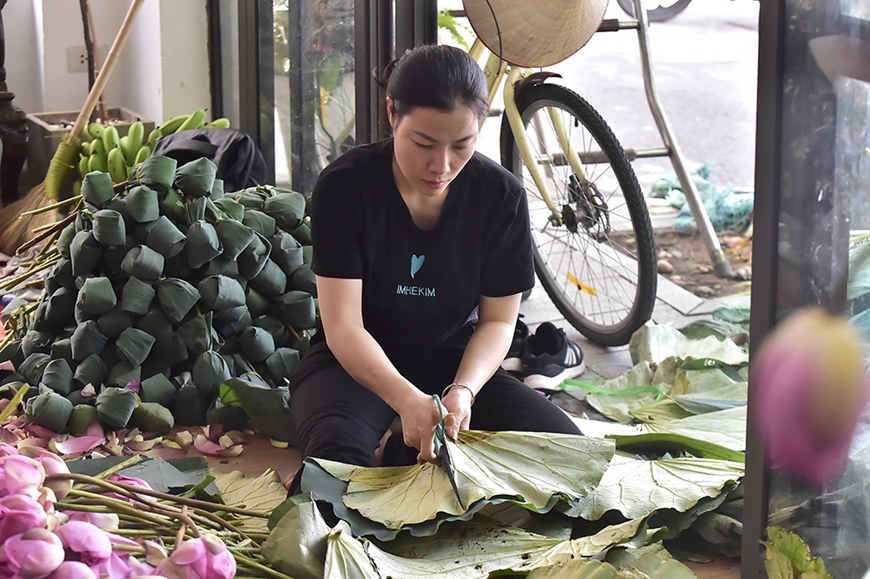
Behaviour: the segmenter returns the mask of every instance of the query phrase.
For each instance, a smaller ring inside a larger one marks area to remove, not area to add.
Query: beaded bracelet
[[[475,393],[468,384],[462,383],[455,383],[455,382],[448,385],[443,391],[440,398],[445,398],[454,387],[460,387],[466,389],[471,395],[471,399],[470,406],[474,405],[475,397]]]

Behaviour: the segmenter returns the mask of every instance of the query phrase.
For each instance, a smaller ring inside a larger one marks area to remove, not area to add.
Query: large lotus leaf
[[[266,385],[259,385],[241,378],[231,378],[220,384],[220,398],[223,404],[230,406],[237,406],[244,409],[254,427],[264,434],[274,439],[296,444],[297,433],[289,404],[290,395],[287,388],[270,388]]]
[[[627,447],[636,452],[639,446],[654,447],[664,445],[672,445],[676,448],[689,451],[696,455],[700,452],[706,458],[717,458],[739,462],[743,461],[742,454],[746,447],[746,431],[747,409],[745,405],[735,408],[693,416],[670,422],[655,422],[642,425],[638,434],[614,436],[620,449]]]
[[[316,503],[308,499],[285,514],[273,528],[262,548],[262,555],[274,569],[299,579],[321,579],[324,575],[324,566],[327,548],[327,538],[331,530],[319,513]]]
[[[607,553],[606,561],[618,568],[629,567],[642,572],[650,579],[695,579],[694,573],[687,567],[674,559],[666,549],[660,544],[656,544],[634,549],[616,548]]]
[[[848,254],[849,259],[847,293],[847,299],[851,300],[864,294],[870,292],[870,238],[865,237],[856,243],[850,243]]]
[[[224,504],[257,512],[269,513],[279,506],[287,497],[287,493],[278,474],[273,469],[268,469],[256,478],[248,478],[238,471],[217,475],[214,481],[220,492]],[[259,533],[269,533],[267,518],[242,516],[234,524],[244,532]]]
[[[695,414],[688,411],[669,398],[663,398],[629,410],[630,415],[642,423],[657,422],[667,422],[682,419]]]
[[[327,537],[327,550],[323,579],[378,579],[382,578],[373,567],[362,543],[354,538],[346,523],[341,522],[332,529]]]
[[[566,392],[579,399],[583,399],[600,413],[616,422],[632,422],[631,411],[655,400],[662,393],[659,389],[652,386],[655,372],[648,362],[644,361],[636,365],[618,377],[598,383],[593,385],[573,380],[567,380],[562,387]]]
[[[669,357],[688,359],[710,358],[731,365],[741,365],[748,362],[748,353],[729,339],[720,341],[712,335],[699,340],[688,338],[671,324],[664,324],[660,325],[653,322],[649,322],[633,334],[630,341],[629,348],[633,365],[643,361],[647,361],[655,365]]]
[[[741,479],[744,474],[744,464],[719,460],[687,458],[663,459],[652,461],[634,459],[617,454],[613,458],[598,486],[572,508],[566,511],[567,515],[588,520],[597,520],[609,511],[618,511],[630,519],[646,516],[657,510],[670,508],[683,513],[704,497],[717,496],[727,484]]]
[[[495,497],[513,497],[531,510],[542,511],[550,505],[552,497],[557,496],[573,499],[585,496],[598,484],[615,449],[606,441],[570,435],[541,433],[461,431],[456,443],[448,441],[460,494],[467,505]],[[346,506],[357,511],[366,518],[384,524],[387,528],[396,529],[434,519],[441,512],[457,516],[465,512],[456,499],[446,473],[442,467],[428,463],[404,467],[363,468],[329,461],[313,459],[334,476],[349,483],[343,501]]]

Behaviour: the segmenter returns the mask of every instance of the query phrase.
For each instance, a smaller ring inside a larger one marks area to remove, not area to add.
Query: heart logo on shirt
[[[412,279],[414,278],[416,273],[420,270],[423,264],[425,259],[425,255],[412,255],[411,260],[411,265],[410,272]]]

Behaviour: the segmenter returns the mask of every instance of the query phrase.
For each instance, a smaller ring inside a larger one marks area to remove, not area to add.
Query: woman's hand
[[[442,402],[448,417],[452,417],[449,423],[445,417],[445,428],[446,436],[455,441],[460,430],[467,430],[470,424],[471,412],[472,395],[471,391],[463,387],[453,387],[442,400]]]
[[[433,397],[417,390],[412,397],[404,401],[399,412],[402,424],[404,443],[408,446],[419,449],[418,462],[436,463],[438,459],[434,451],[434,441],[436,425],[440,424],[441,418],[437,403]],[[447,407],[445,405],[445,432],[458,431],[458,423],[455,416],[447,411]]]

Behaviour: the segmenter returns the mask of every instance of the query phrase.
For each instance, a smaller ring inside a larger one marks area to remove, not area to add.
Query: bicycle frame
[[[523,163],[528,170],[551,214],[549,219],[556,227],[562,224],[561,212],[555,207],[543,176],[538,167],[538,161],[533,155],[515,99],[515,90],[517,85],[532,72],[532,69],[513,66],[491,52],[482,66],[488,85],[488,101],[491,106],[500,85],[504,81],[503,97],[505,114],[512,132]],[[580,157],[570,142],[565,128],[556,111],[548,109],[561,149],[568,156],[567,161],[581,181],[585,179]],[[485,47],[480,39],[476,39],[468,52],[475,61],[479,61]]]

